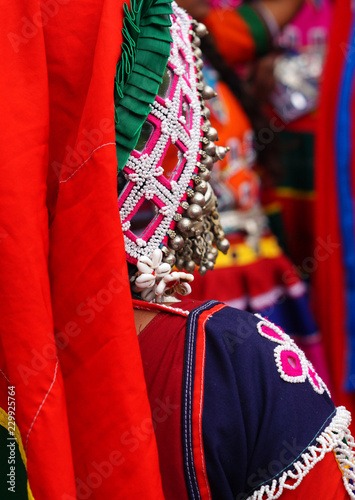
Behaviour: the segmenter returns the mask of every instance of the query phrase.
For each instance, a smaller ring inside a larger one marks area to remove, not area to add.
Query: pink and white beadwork
[[[257,330],[260,335],[277,344],[274,350],[274,354],[276,365],[282,379],[287,382],[296,383],[302,383],[308,380],[317,394],[323,394],[325,390],[330,396],[328,388],[316,372],[312,364],[307,359],[304,353],[286,333],[281,329],[258,314],[255,315],[261,320],[257,325]]]
[[[171,33],[173,42],[166,72],[170,79],[168,89],[158,94],[148,116],[147,121],[152,131],[142,151],[134,150],[131,154],[123,171],[128,181],[118,200],[124,236],[127,260],[136,264],[139,257],[144,255],[150,257],[162,243],[166,244],[168,237],[167,232],[174,229],[176,223],[173,217],[184,212],[181,203],[187,199],[186,189],[194,184],[190,177],[197,172],[196,162],[200,159],[199,150],[201,135],[201,108],[197,87],[196,72],[190,38],[191,18],[173,2],[173,11]],[[154,206],[155,214],[148,226],[138,237],[131,231],[131,221],[145,200],[149,200]],[[176,147],[176,163],[169,173],[164,175],[163,162],[172,144]]]

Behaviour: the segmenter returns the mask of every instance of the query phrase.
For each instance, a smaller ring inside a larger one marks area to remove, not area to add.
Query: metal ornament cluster
[[[174,293],[185,294],[189,292],[190,273],[198,266],[201,276],[213,268],[219,251],[226,253],[229,245],[221,226],[217,206],[217,200],[209,181],[213,164],[225,156],[227,149],[216,145],[217,133],[209,121],[210,112],[205,101],[215,96],[214,90],[203,83],[202,69],[203,65],[200,39],[207,31],[204,25],[192,21],[186,12],[173,2],[172,25],[170,29],[173,41],[171,52],[163,80],[149,114],[136,147],[132,152],[119,178],[120,182],[118,200],[127,260],[138,268],[136,276],[132,277],[133,291],[140,293],[145,300],[164,301],[165,296],[171,297]],[[157,248],[162,252],[159,266],[169,264],[171,271],[158,276],[153,262],[158,259]],[[142,231],[141,217],[148,213],[149,220]],[[147,205],[154,209],[150,215]]]
[[[194,21],[189,32],[195,60],[197,85],[203,121],[201,129],[203,135],[200,142],[199,159],[197,163],[198,171],[192,176],[193,186],[187,188],[187,201],[183,201],[181,205],[184,210],[182,214],[176,213],[174,219],[177,223],[175,229],[168,231],[169,236],[168,245],[162,248],[164,254],[163,261],[175,266],[180,270],[185,270],[189,273],[193,273],[197,264],[200,275],[205,275],[207,271],[213,269],[219,250],[226,254],[229,248],[229,243],[221,226],[217,206],[217,199],[209,182],[214,163],[219,160],[223,160],[229,148],[218,146],[213,142],[218,140],[217,130],[211,126],[209,119],[210,111],[204,102],[216,96],[214,89],[204,84],[202,70],[203,66],[202,53],[200,47],[200,39],[208,33],[204,24]]]

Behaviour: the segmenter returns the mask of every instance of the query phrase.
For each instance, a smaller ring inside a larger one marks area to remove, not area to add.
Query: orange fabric
[[[122,4],[113,0],[68,1],[64,0],[14,0],[2,6],[0,37],[2,70],[0,80],[1,137],[0,162],[2,172],[0,187],[0,255],[3,263],[0,284],[1,323],[0,328],[0,407],[7,410],[7,384],[14,385],[16,392],[16,418],[27,454],[29,481],[35,500],[72,500],[78,498],[163,499],[156,446],[154,436],[146,436],[134,452],[127,449],[124,438],[151,417],[134,323],[117,202],[113,90],[116,63],[120,55],[122,19]]]
[[[255,57],[256,51],[255,43],[247,23],[244,20],[236,11],[229,9],[213,9],[202,20],[215,39],[216,44],[219,51],[227,63],[234,65],[238,63],[250,61]]]
[[[217,97],[206,103],[212,112],[210,119],[213,127],[217,127],[219,139],[219,144],[226,145],[231,138],[236,138],[242,141],[246,132],[252,132],[252,128],[250,122],[241,105],[226,83],[222,81],[218,81],[216,87]],[[222,165],[227,165],[228,161],[228,154],[224,160],[223,159]],[[223,117],[219,118],[218,112],[221,108]],[[244,155],[245,151],[244,150],[240,152]]]
[[[329,452],[325,456],[310,472],[302,481],[298,487],[294,490],[285,490],[281,496],[282,500],[295,500],[316,499],[318,498],[324,500],[345,500],[349,498],[349,494],[345,490],[341,472],[339,468],[333,452]]]
[[[251,170],[243,169],[238,171],[226,181],[226,185],[230,188],[234,196],[237,201],[238,207],[243,210],[248,210],[252,208],[256,204],[258,200],[259,190],[259,181],[256,174]]]
[[[238,209],[248,210],[257,202],[259,194],[259,180],[257,175],[247,164],[248,155],[250,155],[254,147],[252,138],[253,134],[249,120],[239,103],[227,85],[223,81],[218,81],[216,85],[217,97],[210,102],[208,106],[211,110],[211,114],[210,119],[212,126],[218,130],[219,144],[230,147],[230,150],[223,161],[218,162],[214,169],[221,169],[221,176],[235,197]]]

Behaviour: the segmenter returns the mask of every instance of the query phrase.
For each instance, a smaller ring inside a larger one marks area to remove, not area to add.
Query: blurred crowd
[[[238,308],[260,313],[290,332],[331,388],[336,401],[355,409],[354,389],[355,325],[352,316],[355,303],[354,286],[354,240],[351,152],[351,94],[347,103],[341,103],[341,75],[348,68],[348,79],[352,79],[351,69],[354,65],[351,48],[350,12],[336,7],[330,0],[308,0],[242,2],[238,0],[218,0],[204,1],[184,0],[178,3],[207,26],[209,34],[202,44],[205,65],[203,70],[205,81],[218,94],[208,101],[211,125],[219,131],[219,144],[230,148],[227,156],[215,166],[211,179],[218,198],[222,226],[230,242],[230,253],[218,257],[214,271],[201,278],[196,272],[193,297],[206,300],[213,297]],[[348,29],[340,29],[346,18]],[[347,81],[349,95],[353,82]]]

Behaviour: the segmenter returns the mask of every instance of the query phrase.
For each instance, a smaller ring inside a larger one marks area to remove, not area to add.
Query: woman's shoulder
[[[175,423],[181,443],[187,490],[190,497],[195,498],[198,492],[204,498],[239,499],[244,498],[277,499],[283,490],[298,487],[310,470],[330,452],[337,452],[339,465],[345,476],[350,471],[345,462],[353,459],[351,448],[353,441],[349,431],[350,415],[345,408],[335,408],[326,386],[304,354],[285,332],[265,318],[229,307],[216,301],[200,302],[185,300],[173,305],[141,305],[159,312],[145,331],[140,341],[150,397],[161,397],[162,389],[157,392],[157,379],[169,394],[176,394],[181,421]],[[167,440],[162,431],[158,444]],[[344,483],[350,488],[350,483],[347,479]],[[164,450],[164,445],[160,445],[160,451]]]
[[[326,386],[302,351],[284,331],[265,318],[216,303],[199,307],[190,313],[186,342],[194,345],[194,366],[195,374],[194,391],[196,395],[196,381],[200,384],[199,369],[203,378],[203,394],[197,397],[203,400],[201,421],[203,438],[204,460],[212,496],[218,498],[244,498],[258,496],[261,489],[267,493],[259,498],[273,498],[285,484],[301,482],[314,465],[323,459],[327,452],[343,450],[345,440],[351,438],[349,431],[350,415],[345,408],[335,408]],[[203,356],[203,372],[198,365]],[[347,453],[353,455],[349,447]]]

